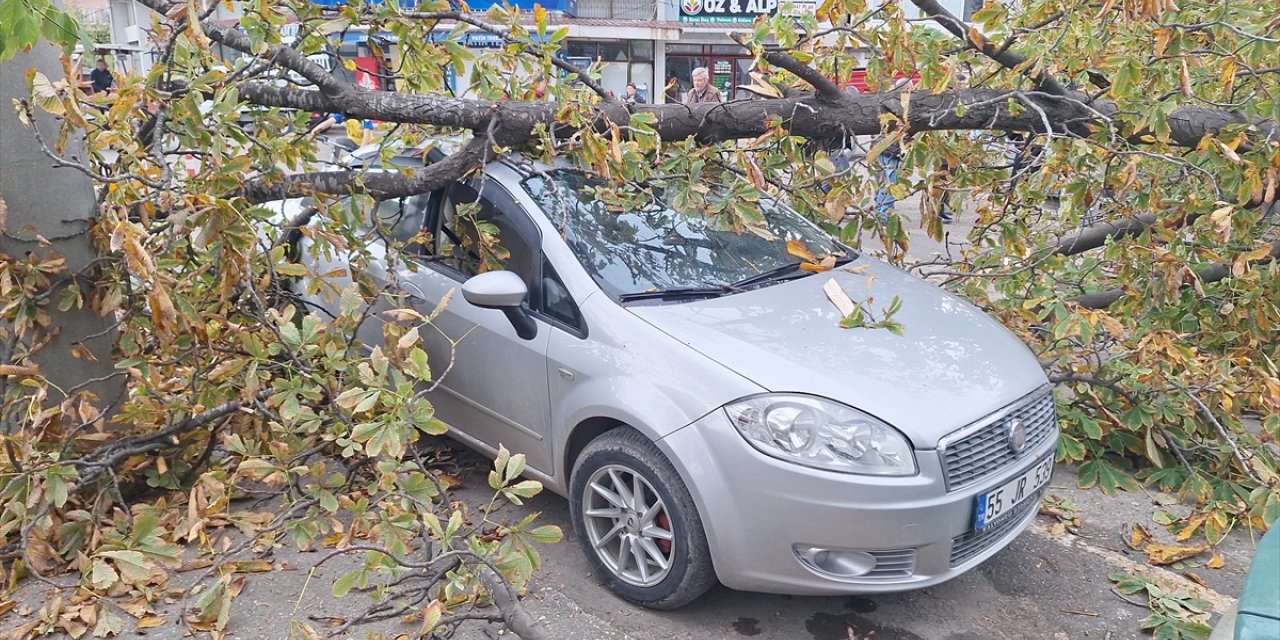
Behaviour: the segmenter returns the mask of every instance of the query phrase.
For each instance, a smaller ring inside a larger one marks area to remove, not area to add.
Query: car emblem
[[[1009,449],[1014,453],[1018,453],[1022,452],[1026,445],[1026,428],[1024,424],[1021,420],[1014,419],[1009,423],[1007,436]]]

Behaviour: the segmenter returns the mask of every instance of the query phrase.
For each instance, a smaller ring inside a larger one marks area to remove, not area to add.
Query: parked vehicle
[[[490,454],[500,445],[528,456],[529,476],[569,499],[577,539],[602,580],[621,597],[649,608],[676,608],[694,600],[717,581],[734,589],[794,594],[851,594],[901,591],[937,584],[970,570],[1008,544],[1031,522],[1050,476],[1058,435],[1053,396],[1036,358],[1018,339],[975,307],[890,265],[856,253],[777,201],[761,200],[759,214],[774,240],[721,227],[714,219],[661,202],[619,214],[594,197],[595,180],[565,169],[509,160],[490,164],[479,178],[432,193],[379,203],[367,221],[374,255],[386,256],[381,238],[431,240],[405,249],[414,268],[375,264],[370,277],[396,282],[427,311],[454,289],[461,289],[426,340],[433,370],[454,364],[430,399],[456,439]],[[822,288],[833,280],[856,299],[870,293],[880,306],[899,295],[905,335],[874,329],[847,329]],[[788,241],[836,265],[816,274],[788,251]],[[479,224],[495,229],[506,256],[479,248]],[[342,256],[314,257],[316,274],[344,266]],[[369,341],[381,342],[381,327],[366,322]],[[333,309],[337,301],[314,298],[313,303]],[[422,158],[406,156],[399,161],[421,166]]]
[[[1274,640],[1280,637],[1280,521],[1274,521],[1269,530],[1257,545],[1242,593],[1236,605],[1221,618],[1209,640]]]

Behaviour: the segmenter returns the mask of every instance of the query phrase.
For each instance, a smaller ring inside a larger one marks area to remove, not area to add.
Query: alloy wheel
[[[594,471],[583,491],[583,521],[589,541],[601,561],[618,578],[629,584],[640,587],[650,587],[662,582],[670,572],[675,552],[675,538],[665,503],[649,482],[641,475],[621,465],[608,465]]]

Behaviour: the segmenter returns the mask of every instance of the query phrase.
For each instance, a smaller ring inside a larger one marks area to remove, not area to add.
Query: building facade
[[[536,0],[550,15],[550,26],[568,30],[561,55],[578,66],[598,65],[603,87],[622,96],[627,83],[634,82],[648,102],[678,101],[691,86],[692,71],[700,66],[708,69],[712,83],[726,100],[747,96],[739,87],[750,83],[752,56],[730,38],[730,33],[748,30],[755,18],[782,12],[791,16],[814,12],[818,0]],[[113,46],[130,55],[134,69],[143,70],[149,65],[148,11],[134,0],[110,0]],[[341,57],[357,60],[362,67],[373,63],[365,34],[353,29],[345,34],[336,48]],[[532,12],[535,0],[476,0],[468,4],[473,11],[484,11],[495,4],[508,5]],[[942,6],[967,19],[984,0],[941,0]],[[465,45],[475,49],[494,48],[502,44],[495,36],[478,32],[468,35]],[[467,94],[469,70],[453,79],[455,95]],[[214,18],[233,24],[239,11],[220,7]],[[346,0],[316,0],[317,4],[334,7]],[[394,41],[382,49],[394,58]]]

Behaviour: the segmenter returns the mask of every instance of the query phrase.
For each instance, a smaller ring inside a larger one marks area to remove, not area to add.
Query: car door
[[[529,466],[544,472],[551,472],[550,413],[546,360],[549,333],[547,324],[540,320],[537,335],[531,340],[520,339],[502,311],[476,307],[465,301],[459,290],[464,280],[483,271],[504,268],[522,276],[531,293],[525,305],[535,305],[542,269],[539,230],[516,200],[494,179],[480,184],[457,184],[434,194],[427,225],[430,240],[413,267],[406,267],[397,275],[407,293],[416,298],[414,305],[427,314],[453,290],[454,294],[431,328],[421,331],[437,386],[429,396],[438,417],[463,434],[493,448],[503,445],[513,452],[525,453]]]

